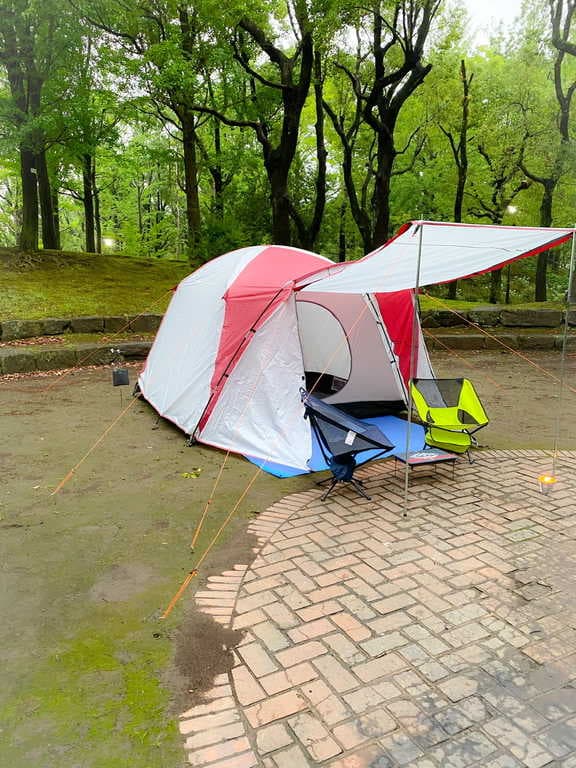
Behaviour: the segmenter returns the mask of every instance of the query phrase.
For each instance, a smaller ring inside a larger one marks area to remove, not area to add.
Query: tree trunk
[[[213,180],[214,210],[215,215],[219,221],[224,221],[224,185],[222,167],[221,132],[219,120],[213,119],[215,162],[210,169]]]
[[[546,251],[538,255],[537,260],[535,283],[535,302],[543,302],[547,300],[547,277],[548,259],[549,255]],[[552,224],[552,214],[553,198],[556,182],[553,178],[549,178],[543,186],[543,194],[540,209],[540,226],[549,228]]]
[[[490,291],[489,302],[493,304],[498,304],[501,300],[502,276],[502,268],[495,270],[490,273]]]
[[[186,200],[187,238],[187,247],[189,259],[194,259],[197,255],[200,241],[201,223],[201,217],[198,186],[198,173],[196,149],[195,115],[182,112],[181,117],[184,164],[184,184]]]
[[[290,219],[290,208],[288,196],[288,177],[289,167],[283,154],[277,150],[273,150],[266,164],[271,194],[272,220],[272,243],[282,245],[291,245]]]
[[[42,239],[43,248],[48,249],[58,249],[59,245],[55,225],[53,207],[53,199],[46,159],[46,154],[44,149],[43,149],[35,155],[35,160],[37,172],[38,190],[41,217]]]
[[[373,197],[373,208],[375,212],[375,218],[371,246],[371,250],[385,243],[389,236],[390,214],[390,185],[393,167],[396,154],[393,139],[393,125],[392,128],[386,128],[378,134],[378,156]]]
[[[93,198],[95,233],[95,251],[100,254],[102,251],[102,235],[101,226],[100,203],[99,190],[96,183],[96,160],[93,156],[92,160],[91,179]]]
[[[338,240],[339,244],[338,257],[338,262],[345,262],[346,258],[346,252],[347,248],[346,241],[346,229],[345,225],[346,217],[346,211],[347,207],[346,202],[343,202],[340,207],[339,226],[339,235]]]
[[[61,234],[60,229],[59,198],[58,189],[57,185],[52,185],[51,193],[52,195],[52,208],[54,224],[54,229],[56,237],[56,249],[61,251]]]
[[[22,223],[19,240],[19,247],[23,250],[38,250],[38,193],[34,152],[21,145],[20,150],[20,168],[22,188]]]
[[[85,222],[85,250],[92,253],[96,251],[95,244],[94,213],[94,205],[92,183],[92,160],[91,155],[85,154],[82,158],[83,194],[83,199]]]

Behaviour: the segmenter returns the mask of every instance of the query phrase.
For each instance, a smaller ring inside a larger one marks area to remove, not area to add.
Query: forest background
[[[231,0],[223,6],[213,0],[188,3],[171,0],[0,0],[0,246],[23,249],[81,250],[150,258],[187,260],[194,266],[234,248],[266,242],[294,244],[339,260],[358,258],[384,242],[406,220],[417,218],[516,225],[573,226],[575,214],[573,97],[576,86],[576,37],[572,28],[576,0],[526,0],[514,25],[501,28],[479,47],[472,38],[467,13],[461,3],[442,0],[373,0],[369,5],[353,0]],[[542,255],[490,276],[443,288],[449,297],[541,301],[561,298],[566,289],[567,251],[556,256]]]

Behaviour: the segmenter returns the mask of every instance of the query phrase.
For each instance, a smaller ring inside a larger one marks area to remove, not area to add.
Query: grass
[[[37,254],[21,255],[9,250],[0,251],[0,320],[21,319],[63,318],[79,316],[133,314],[143,312],[162,313],[170,301],[170,290],[193,270],[186,262],[150,260],[97,254],[42,252]],[[494,307],[486,302],[439,299],[423,295],[420,300],[422,310],[450,308],[460,312],[481,306]],[[562,308],[561,302],[513,304],[514,308]]]
[[[165,262],[132,258],[75,253],[57,254],[34,254],[24,258],[6,250],[0,254],[0,320],[19,319],[41,319],[47,317],[62,318],[80,316],[129,314],[145,311],[162,313],[170,301],[170,290],[192,271],[186,262]]]

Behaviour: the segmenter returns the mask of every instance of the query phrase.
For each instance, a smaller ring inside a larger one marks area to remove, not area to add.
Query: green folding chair
[[[466,378],[452,379],[420,379],[412,379],[411,390],[413,403],[420,419],[426,428],[425,443],[454,453],[466,453],[471,464],[470,447],[479,445],[473,434],[489,424],[489,419],[471,382]]]

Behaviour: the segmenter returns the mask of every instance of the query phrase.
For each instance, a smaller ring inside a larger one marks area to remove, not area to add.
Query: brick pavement
[[[397,765],[418,768],[505,768],[576,767],[576,452],[563,452],[558,459],[559,482],[548,496],[539,493],[536,477],[551,466],[549,457],[534,451],[493,451],[477,454],[476,464],[457,463],[455,481],[447,473],[411,475],[409,517],[402,517],[403,477],[395,476],[391,462],[376,463],[360,471],[374,500],[365,501],[346,488],[320,503],[317,489],[287,497],[259,516],[249,529],[259,538],[255,560],[212,578],[195,599],[200,609],[222,624],[240,630],[232,674],[219,675],[202,703],[182,715],[179,722],[190,764],[199,768],[296,768],[319,765],[334,768],[389,768]]]

